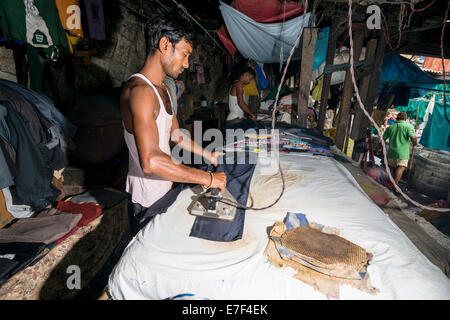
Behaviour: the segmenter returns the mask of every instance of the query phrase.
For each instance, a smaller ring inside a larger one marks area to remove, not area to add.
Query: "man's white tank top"
[[[230,111],[226,119],[226,121],[235,120],[233,119],[239,118],[243,118],[244,116],[244,112],[240,106],[239,105],[237,96],[232,96],[231,93],[231,89],[230,87],[229,98],[229,109]],[[248,102],[248,98],[249,97],[244,94],[244,100],[247,104]]]
[[[172,185],[172,181],[167,181],[151,175],[145,175],[140,164],[139,156],[134,135],[129,133],[124,127],[124,138],[129,151],[129,164],[126,182],[126,191],[131,194],[132,202],[138,203],[144,207],[149,207],[171,189]],[[173,105],[169,92],[168,95],[171,103],[172,115],[168,114],[161,98],[158,92],[152,83],[142,74],[137,73],[130,76],[129,79],[133,77],[139,77],[148,83],[154,90],[158,98],[160,106],[160,111],[156,120],[159,137],[159,147],[162,151],[170,156],[170,149],[169,142],[172,125],[173,111]]]

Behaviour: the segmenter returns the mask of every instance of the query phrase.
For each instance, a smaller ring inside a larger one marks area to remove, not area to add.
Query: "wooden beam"
[[[355,112],[355,116],[353,121],[353,125],[351,131],[351,138],[355,140],[358,139],[360,128],[360,124],[361,120],[364,116],[362,110],[356,105]],[[374,65],[372,65],[370,69],[370,73],[369,73],[362,78],[360,84],[359,91],[361,99],[364,102],[366,99],[371,78],[371,73],[372,75]],[[375,57],[377,44],[377,39],[369,39],[366,50],[366,59]]]
[[[297,125],[304,127],[306,127],[307,123],[307,112],[310,93],[310,88],[312,77],[312,71],[313,61],[317,36],[317,28],[304,28],[302,46],[302,55],[301,64],[300,79],[298,99],[297,112]]]
[[[377,46],[372,76],[371,77],[369,83],[365,100],[363,100],[366,110],[370,115],[372,115],[374,103],[376,97],[384,56],[386,44],[385,36],[380,33],[377,42]],[[359,123],[359,127],[358,136],[355,135],[355,140],[362,139],[360,138],[366,137],[367,128],[371,126],[368,118],[363,115]],[[354,152],[352,157],[354,160],[359,158],[360,154],[355,152]]]
[[[328,102],[328,96],[329,92],[332,73],[328,74],[323,74],[323,83],[322,94],[320,102],[320,107],[318,125],[318,130],[322,132],[324,128],[325,119],[327,106]],[[339,22],[338,19],[334,19],[331,25],[329,35],[327,52],[326,61],[326,66],[333,65],[334,61],[338,32],[337,27]]]
[[[350,70],[348,70],[345,77],[343,91],[340,108],[339,115],[337,123],[336,140],[335,142],[337,147],[342,150],[343,150],[345,140],[347,133],[347,129],[349,118],[349,113],[352,95],[353,95],[353,87]],[[361,51],[365,34],[364,29],[365,26],[359,25],[354,32],[354,43],[353,47],[354,61],[359,61],[359,58]]]

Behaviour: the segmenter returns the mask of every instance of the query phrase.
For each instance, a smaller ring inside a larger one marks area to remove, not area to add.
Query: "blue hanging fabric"
[[[255,63],[255,67],[257,74],[258,85],[260,90],[263,90],[267,88],[268,86],[268,82],[262,70],[258,64],[259,63]]]
[[[303,15],[289,20],[282,23],[259,23],[231,7],[221,2],[220,7],[225,24],[233,42],[239,51],[245,58],[249,58],[257,62],[270,63],[276,63],[280,62],[280,52],[283,45],[283,61],[286,61],[297,37],[302,24]],[[301,59],[300,51],[301,45],[293,55],[292,60]],[[305,27],[309,26],[310,13],[305,13]]]
[[[330,28],[328,27],[324,27],[320,32],[317,37],[314,56],[313,65],[313,70],[314,70],[318,69],[320,65],[324,62],[325,62],[327,53],[329,34]]]

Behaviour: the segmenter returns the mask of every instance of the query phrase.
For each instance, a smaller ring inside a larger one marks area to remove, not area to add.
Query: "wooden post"
[[[318,125],[318,130],[322,132],[324,128],[325,119],[327,106],[328,102],[328,94],[330,89],[330,85],[332,73],[324,74],[323,83],[322,94],[320,102],[320,107]],[[326,66],[333,65],[335,53],[338,34],[338,30],[336,30],[338,23],[338,19],[334,19],[331,25],[329,35],[327,53],[326,62]]]
[[[343,150],[345,138],[346,138],[347,125],[349,120],[349,113],[352,95],[353,93],[353,86],[352,82],[350,69],[347,69],[345,77],[340,109],[339,113],[339,117],[337,122],[336,139],[335,143],[339,149]],[[354,62],[359,61],[359,57],[361,52],[365,33],[363,28],[367,26],[358,25],[358,27],[354,33],[354,43],[353,50]]]
[[[360,127],[362,118],[365,117],[361,109],[356,105],[355,111],[355,115],[351,132],[351,138],[356,141],[359,136]],[[369,84],[371,80],[371,73],[363,77],[360,82],[359,91],[361,99],[364,102],[366,99],[369,87]],[[369,39],[366,50],[366,60],[375,57],[376,51],[377,39]],[[369,68],[373,73],[374,64]]]
[[[310,93],[310,88],[312,76],[312,68],[316,42],[317,36],[317,28],[304,28],[302,45],[302,53],[301,66],[300,79],[298,100],[297,111],[297,125],[304,127],[306,127],[307,123],[307,112]]]
[[[386,42],[384,35],[380,33],[378,38],[374,64],[372,74],[370,78],[367,94],[365,101],[363,101],[367,112],[372,116],[373,109],[378,87],[384,55],[385,50]],[[363,116],[360,121],[359,126],[359,130],[358,135],[354,138],[357,140],[365,136],[367,128],[369,127],[369,119],[365,116]],[[353,159],[357,159],[359,156],[359,154],[354,152],[353,155]]]
[[[386,43],[385,37],[381,34],[380,34],[378,42],[374,64],[374,70],[370,81],[367,95],[364,104],[368,113],[372,115],[375,100],[377,93],[378,86],[381,73],[381,70],[383,62]],[[369,126],[370,121],[367,117],[363,117],[360,123],[360,135],[357,137],[359,138],[365,135],[366,130]]]

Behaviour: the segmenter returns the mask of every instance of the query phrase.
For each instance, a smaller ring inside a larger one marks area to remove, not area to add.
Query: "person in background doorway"
[[[383,140],[389,140],[389,149],[387,154],[389,167],[395,172],[395,181],[397,185],[402,177],[402,176],[408,165],[410,150],[410,141],[412,141],[414,146],[417,145],[417,138],[413,126],[406,122],[407,116],[406,112],[400,112],[397,116],[397,122],[386,129],[383,135]]]
[[[252,112],[244,100],[244,86],[249,84],[255,77],[255,72],[251,67],[246,67],[241,71],[239,79],[232,84],[229,94],[229,113],[226,120],[228,124],[232,124],[240,122],[246,119],[245,114],[249,115],[253,120],[257,120],[257,115]]]

